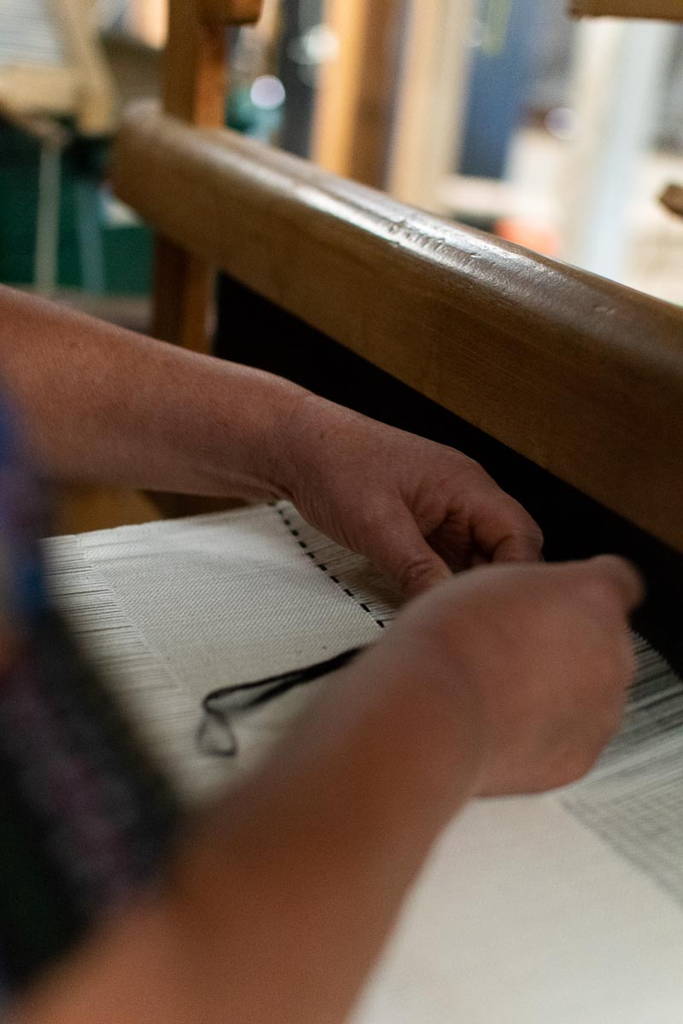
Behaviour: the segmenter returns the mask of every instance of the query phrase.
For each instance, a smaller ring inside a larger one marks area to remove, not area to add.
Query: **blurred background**
[[[683,27],[670,22],[603,19],[570,20],[565,0],[268,0],[259,26],[233,31],[230,91],[226,99],[226,120],[232,127],[309,158],[334,171],[385,190],[407,202],[477,226],[669,300],[683,302],[683,222],[658,201],[666,186],[683,182]],[[158,95],[167,13],[164,0],[3,0],[0,12],[0,280],[54,294],[106,314],[118,297],[118,316],[142,317],[150,279],[151,246],[147,230],[107,190],[107,154],[121,106],[132,99]]]
[[[672,21],[568,17],[569,0],[266,0],[259,25],[230,31],[230,85],[224,102],[227,125],[309,159],[332,171],[379,188],[408,203],[475,226],[678,304],[683,301],[683,25]],[[133,99],[159,96],[168,0],[2,0],[0,7],[0,281],[49,295],[140,331],[148,327],[152,242],[149,231],[108,189],[108,155],[121,108]]]

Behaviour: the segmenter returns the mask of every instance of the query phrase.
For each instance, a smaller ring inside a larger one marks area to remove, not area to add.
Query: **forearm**
[[[475,788],[479,759],[479,736],[467,693],[435,693],[420,701],[415,684],[395,682],[390,691],[365,671],[337,680],[340,687],[303,723],[284,751],[240,791],[225,798],[204,816],[192,844],[187,844],[169,879],[166,896],[110,934],[26,1008],[24,1020],[76,1024],[92,1019],[92,1005],[98,1006],[100,1024],[116,1024],[131,1019],[172,1024],[188,1021],[249,1021],[255,1024],[341,1024],[397,913],[402,898],[442,826]]]
[[[196,892],[197,902],[181,901],[197,913],[196,928],[215,938],[203,962],[203,971],[212,968],[219,1002],[209,1008],[219,1021],[221,1005],[237,999],[242,1011],[236,1018],[285,1024],[325,1024],[344,1020],[363,980],[381,948],[406,893],[440,830],[476,788],[481,752],[480,736],[468,693],[435,693],[428,680],[393,677],[390,690],[372,672],[371,664],[337,681],[340,689],[318,705],[262,776],[253,780],[248,797],[237,810],[230,800],[214,814],[204,843],[186,875],[192,892],[192,879],[210,879],[215,883]],[[257,1004],[262,1012],[249,1018],[249,1008]],[[221,871],[229,858],[230,877]],[[226,964],[233,967],[229,980],[225,975]]]
[[[252,369],[190,353],[0,286],[0,382],[8,387],[24,415],[34,453],[44,473],[58,480],[93,481],[191,493],[267,498],[284,494],[274,445],[304,391],[281,379]]]

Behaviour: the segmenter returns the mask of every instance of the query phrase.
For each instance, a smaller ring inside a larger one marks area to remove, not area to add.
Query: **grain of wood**
[[[366,187],[329,175],[309,163],[224,130],[194,130],[146,105],[128,113],[118,140],[113,174],[118,193],[178,246],[216,265],[260,293],[662,539],[683,551],[683,310],[481,233],[412,209]]]

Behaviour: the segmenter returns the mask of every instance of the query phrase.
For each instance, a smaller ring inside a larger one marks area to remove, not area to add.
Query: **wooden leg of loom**
[[[156,337],[198,352],[206,353],[210,352],[210,339],[213,329],[212,325],[214,273],[206,264],[163,238],[158,238],[156,248],[155,279],[153,321],[153,333]],[[244,503],[236,499],[185,495],[161,492],[147,492],[146,497],[165,519],[222,510],[239,506]]]
[[[171,0],[164,86],[164,108],[167,113],[198,126],[217,127],[223,124],[227,81],[225,25],[253,22],[261,15],[261,0],[204,0],[200,3],[190,3],[186,0]],[[210,352],[211,329],[209,322],[215,274],[212,268],[164,237],[157,237],[155,267],[153,322],[152,333],[158,338],[200,352]],[[174,517],[234,507],[242,503],[233,499],[206,498],[173,494],[156,493],[147,495],[164,517]]]

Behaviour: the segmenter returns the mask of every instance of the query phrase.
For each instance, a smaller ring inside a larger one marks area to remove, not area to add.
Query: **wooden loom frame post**
[[[197,127],[221,127],[224,122],[224,108],[227,83],[227,60],[225,30],[227,25],[255,22],[260,16],[263,0],[170,0],[168,41],[166,46],[163,91],[163,106],[166,113]],[[199,351],[207,351],[206,320],[214,277],[210,264],[160,234],[156,238],[153,299],[152,332],[156,337]]]
[[[427,6],[419,0],[407,0],[402,68],[397,90],[388,182],[388,190],[396,199],[435,212],[444,212],[444,207],[439,194],[443,178],[453,171],[460,139],[470,46],[468,42],[474,10],[474,0],[434,0]]]
[[[403,0],[325,0],[325,21],[338,41],[338,53],[323,64],[315,105],[312,144],[313,160],[327,170],[377,188],[385,188],[390,157],[394,91],[399,62],[401,25],[404,9]]]

